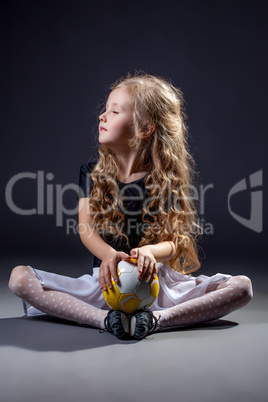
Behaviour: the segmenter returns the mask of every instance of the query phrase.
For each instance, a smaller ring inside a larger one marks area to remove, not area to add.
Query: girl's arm
[[[169,239],[171,240],[161,242],[157,244],[151,245],[147,245],[137,248],[132,249],[130,253],[132,257],[137,259],[138,261],[139,276],[138,277],[139,280],[143,278],[147,281],[151,280],[157,273],[157,262],[162,262],[167,261],[173,258],[176,252],[176,245],[173,236]]]
[[[175,243],[172,241],[164,241],[157,244],[145,246],[142,247],[144,248],[148,248],[153,255],[157,262],[163,262],[168,261],[174,257],[176,250]]]
[[[81,198],[79,201],[79,211],[78,215],[79,225],[78,224],[80,238],[82,242],[89,251],[102,261],[99,272],[99,282],[101,290],[106,290],[106,285],[112,288],[111,277],[112,275],[116,283],[118,282],[117,264],[120,260],[125,259],[130,259],[129,255],[123,252],[117,251],[105,242],[97,232],[95,232],[91,225],[92,219],[90,212],[89,204],[87,198]]]

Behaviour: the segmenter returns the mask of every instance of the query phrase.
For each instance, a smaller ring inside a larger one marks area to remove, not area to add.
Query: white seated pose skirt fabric
[[[232,275],[218,273],[210,277],[205,275],[200,275],[196,277],[181,274],[175,271],[167,265],[163,263],[157,263],[160,289],[159,294],[155,302],[150,308],[150,310],[163,310],[204,295],[206,293],[208,286],[215,286],[215,288],[222,282],[227,281]],[[42,287],[66,293],[79,299],[95,307],[105,310],[110,309],[105,301],[98,281],[99,267],[93,267],[93,275],[88,274],[75,278],[44,271],[34,268],[29,265],[27,266],[32,269],[39,279]],[[29,316],[40,315],[45,314],[28,303],[23,300],[24,315]]]

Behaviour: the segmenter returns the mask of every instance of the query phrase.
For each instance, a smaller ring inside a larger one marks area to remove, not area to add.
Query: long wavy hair
[[[197,270],[200,266],[198,255],[197,238],[203,232],[198,223],[197,198],[195,183],[195,164],[188,147],[188,132],[182,91],[163,78],[141,73],[122,77],[111,86],[111,91],[120,88],[127,88],[133,107],[133,124],[134,136],[129,141],[130,146],[138,151],[137,169],[143,170],[147,166],[149,173],[145,179],[145,186],[150,195],[150,202],[143,207],[142,220],[148,224],[143,236],[137,246],[152,244],[171,239],[175,239],[176,253],[168,263],[173,269],[185,274],[189,274]],[[119,173],[119,162],[114,152],[104,145],[99,145],[99,159],[91,174],[94,186],[89,198],[90,208],[93,217],[92,224],[99,234],[108,234],[128,240],[127,235],[121,230],[125,215],[120,211],[121,202],[116,179]]]

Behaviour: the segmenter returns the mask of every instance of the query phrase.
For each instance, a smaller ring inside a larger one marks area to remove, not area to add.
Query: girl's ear
[[[145,123],[141,135],[142,138],[146,138],[150,137],[155,130],[155,125],[149,124],[150,123]]]

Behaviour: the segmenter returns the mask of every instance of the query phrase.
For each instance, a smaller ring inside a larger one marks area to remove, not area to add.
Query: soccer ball
[[[131,258],[130,262],[124,261],[120,261],[117,267],[119,279],[117,285],[112,277],[112,289],[108,289],[102,292],[106,303],[114,310],[119,310],[126,313],[131,314],[138,310],[144,310],[151,306],[157,297],[159,292],[159,281],[157,276],[149,282],[145,282],[144,280],[138,281],[138,273],[137,260]]]

